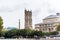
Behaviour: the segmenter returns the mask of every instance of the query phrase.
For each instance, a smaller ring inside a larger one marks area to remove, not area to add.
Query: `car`
[[[0,37],[0,39],[4,39],[4,37]]]
[[[59,38],[60,40],[60,35],[51,35],[50,38],[58,39]]]

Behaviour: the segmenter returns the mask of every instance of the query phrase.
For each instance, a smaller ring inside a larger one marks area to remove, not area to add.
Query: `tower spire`
[[[19,31],[20,29],[20,18],[19,20]]]

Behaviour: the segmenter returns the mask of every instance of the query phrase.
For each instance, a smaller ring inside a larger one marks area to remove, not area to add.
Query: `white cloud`
[[[60,12],[60,8],[59,3],[60,5],[60,0],[0,0],[0,16],[2,16],[4,20],[4,27],[15,26],[13,27],[18,27],[18,20],[20,17],[21,21],[21,28],[24,28],[24,10],[25,8],[31,10],[32,10],[33,14],[33,24],[41,22],[43,18],[47,16],[48,15],[53,14],[57,12]]]

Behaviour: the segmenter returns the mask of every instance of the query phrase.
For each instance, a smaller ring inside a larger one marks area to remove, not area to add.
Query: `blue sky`
[[[24,28],[24,12],[25,8],[28,10],[32,10],[32,14],[33,24],[41,23],[43,18],[44,18],[49,15],[53,14],[57,14],[55,13],[60,12],[60,0],[0,0],[0,16],[2,16],[4,24],[3,23],[4,28],[9,27],[17,27],[18,29],[18,19],[22,20],[21,21],[21,29]]]

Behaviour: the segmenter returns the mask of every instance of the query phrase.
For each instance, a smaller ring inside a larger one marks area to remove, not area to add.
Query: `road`
[[[60,40],[60,39],[47,39],[43,38],[39,39],[31,39],[21,38],[19,39],[0,39],[1,40]]]

